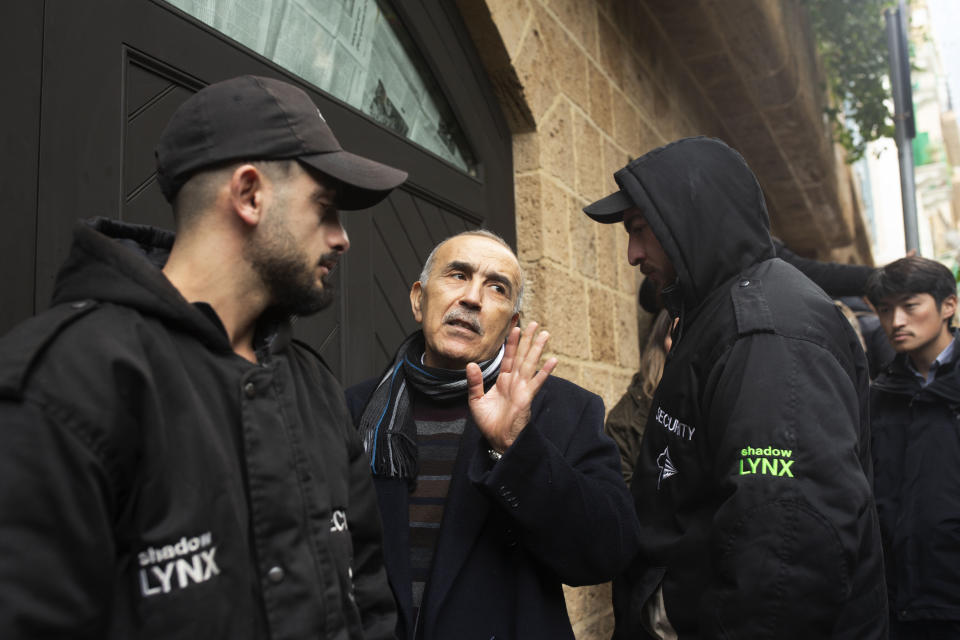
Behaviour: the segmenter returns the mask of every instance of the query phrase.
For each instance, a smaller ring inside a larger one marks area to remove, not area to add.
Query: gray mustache
[[[473,331],[482,336],[484,332],[479,322],[478,315],[466,310],[458,308],[454,308],[443,317],[443,323],[446,324],[455,321],[466,323]]]

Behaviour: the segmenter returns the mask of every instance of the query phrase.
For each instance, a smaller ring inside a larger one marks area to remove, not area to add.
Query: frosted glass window
[[[427,149],[468,174],[475,175],[474,157],[445,97],[397,16],[383,0],[166,0],[175,6],[357,109],[382,125]]]

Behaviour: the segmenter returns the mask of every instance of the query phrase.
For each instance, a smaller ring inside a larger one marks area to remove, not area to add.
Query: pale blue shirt
[[[926,376],[917,371],[909,357],[907,359],[907,364],[911,370],[921,381],[921,385],[925,387],[934,380],[939,369],[953,360],[954,350],[956,339],[953,339],[948,345],[937,357],[930,366]]]

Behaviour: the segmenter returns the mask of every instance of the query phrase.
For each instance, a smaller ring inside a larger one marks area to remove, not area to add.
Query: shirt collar
[[[917,371],[909,357],[906,359],[909,369],[920,379],[923,386],[930,384],[935,378],[939,369],[953,361],[955,352],[955,345],[957,340],[956,336],[940,353],[937,357],[931,364],[926,377]]]

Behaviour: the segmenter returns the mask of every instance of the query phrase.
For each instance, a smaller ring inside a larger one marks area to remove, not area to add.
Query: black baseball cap
[[[247,75],[209,85],[186,100],[172,116],[155,149],[158,181],[165,198],[171,202],[184,183],[198,170],[235,160],[271,160],[294,159],[339,181],[337,203],[340,209],[351,210],[369,208],[384,198],[408,177],[405,172],[343,150],[318,108],[302,89],[277,79]]]
[[[583,210],[589,217],[598,222],[608,224],[620,222],[623,220],[623,215],[626,210],[637,206],[629,195],[624,190],[619,190],[583,208]]]

